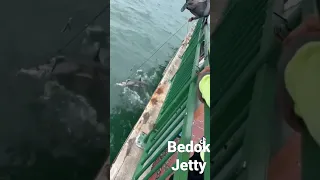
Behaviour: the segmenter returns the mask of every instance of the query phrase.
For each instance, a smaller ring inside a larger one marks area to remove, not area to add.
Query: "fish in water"
[[[210,13],[210,0],[186,0],[186,2],[181,9],[181,13],[182,12],[186,9],[187,9],[196,17],[192,17],[189,19],[189,23],[190,22],[197,19],[204,17],[208,17]]]
[[[141,80],[143,79],[141,77],[139,80],[135,80],[127,79],[126,81],[118,83],[115,84],[122,87],[126,87],[133,91],[134,91],[140,95],[143,95],[148,101],[150,97],[150,95],[148,91],[149,87],[148,83],[147,83]]]
[[[120,83],[116,83],[116,85],[124,87],[130,87],[128,88],[133,87],[140,87],[147,86],[147,83],[143,82],[140,78],[140,80],[134,80],[128,79],[125,81]]]

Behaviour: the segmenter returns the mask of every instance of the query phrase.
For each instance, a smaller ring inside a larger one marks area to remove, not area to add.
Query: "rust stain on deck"
[[[157,94],[162,94],[163,93],[163,89],[164,88],[161,87],[157,88],[156,93]]]
[[[152,106],[154,106],[158,104],[159,102],[163,102],[163,98],[162,94],[164,93],[164,89],[163,85],[160,85],[155,91],[150,100]]]
[[[158,102],[158,100],[156,98],[152,98],[151,101],[152,105],[156,105]]]

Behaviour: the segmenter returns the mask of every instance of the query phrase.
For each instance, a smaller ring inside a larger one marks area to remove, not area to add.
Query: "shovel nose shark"
[[[116,85],[124,87],[143,87],[147,86],[147,83],[143,82],[140,78],[140,80],[134,80],[128,79],[125,81],[120,83],[116,83]]]

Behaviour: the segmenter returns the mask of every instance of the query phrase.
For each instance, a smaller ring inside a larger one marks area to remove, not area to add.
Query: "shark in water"
[[[135,80],[127,79],[126,81],[118,83],[115,84],[118,86],[119,86],[123,87],[128,88],[133,91],[137,93],[138,93],[138,95],[142,96],[146,99],[148,100],[150,99],[149,88],[149,84],[147,82],[143,81],[141,77],[140,76],[139,80]]]
[[[116,85],[124,87],[134,88],[135,87],[143,87],[148,86],[147,83],[143,82],[141,78],[139,79],[141,80],[135,80],[127,79],[126,81],[118,83],[116,83]]]

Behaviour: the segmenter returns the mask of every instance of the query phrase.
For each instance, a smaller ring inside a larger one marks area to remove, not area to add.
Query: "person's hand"
[[[204,98],[203,100],[202,95],[199,88],[199,83],[203,76],[210,72],[210,67],[208,66],[206,67],[198,74],[197,89],[197,95],[199,100],[203,103],[205,103]]]
[[[200,76],[209,72],[210,72],[210,67],[208,66],[206,67],[198,74],[199,78]]]
[[[188,19],[188,22],[192,22],[194,19],[194,17],[192,17]]]
[[[302,22],[302,24],[292,31],[287,37],[284,41],[283,44],[287,44],[291,42],[292,40],[298,36],[305,34],[311,34],[315,33],[320,34],[320,21],[318,17],[316,16],[310,16],[309,18]]]

